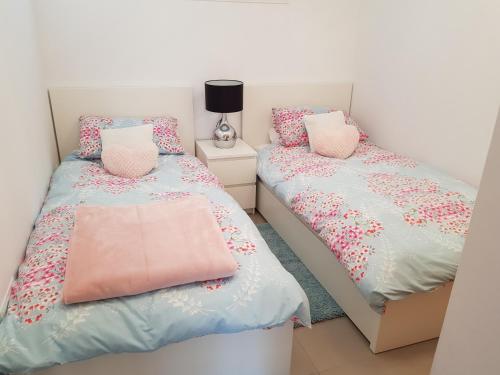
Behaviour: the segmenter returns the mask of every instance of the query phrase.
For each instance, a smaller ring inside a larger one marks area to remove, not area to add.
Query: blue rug
[[[286,243],[274,230],[271,225],[267,224],[258,224],[257,227],[271,250],[281,263],[286,270],[293,275],[304,290],[308,297],[310,305],[312,324],[322,321],[333,319],[346,315],[336,302],[295,254]]]

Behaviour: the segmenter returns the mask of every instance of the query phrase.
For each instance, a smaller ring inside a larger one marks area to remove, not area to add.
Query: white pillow
[[[123,128],[103,129],[101,131],[101,135],[102,149],[104,150],[107,146],[112,144],[130,147],[147,144],[153,142],[153,124],[147,124],[145,125],[135,126]]]
[[[280,142],[280,137],[279,135],[273,127],[271,127],[268,132],[268,135],[271,143],[274,144],[279,144]]]
[[[304,116],[304,123],[309,137],[314,132],[313,127],[318,127],[323,128],[326,126],[331,127],[335,127],[346,126],[345,117],[343,111],[336,111],[332,112],[319,114],[309,115]],[[313,143],[309,142],[311,152],[315,151]]]

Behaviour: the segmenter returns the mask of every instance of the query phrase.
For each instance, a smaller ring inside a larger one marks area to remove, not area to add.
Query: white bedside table
[[[219,179],[224,185],[225,190],[234,197],[243,209],[254,212],[256,203],[256,184],[257,162],[257,154],[255,150],[240,139],[237,139],[236,145],[232,148],[227,149],[223,149],[215,147],[212,140],[200,140],[196,141],[196,155]]]

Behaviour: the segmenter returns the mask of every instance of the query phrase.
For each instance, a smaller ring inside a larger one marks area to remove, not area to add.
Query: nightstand
[[[256,183],[257,161],[257,154],[255,150],[240,139],[236,139],[238,140],[233,148],[223,149],[215,147],[212,140],[200,140],[196,141],[196,155],[208,168],[212,172],[216,175],[224,186],[225,190],[238,202],[243,209],[254,212],[256,203]]]

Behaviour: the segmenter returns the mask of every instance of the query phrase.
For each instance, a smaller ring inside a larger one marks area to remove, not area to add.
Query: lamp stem
[[[222,112],[221,117],[217,125],[217,127],[218,127],[223,124],[228,124],[227,114]]]

